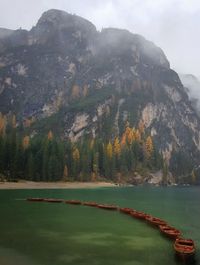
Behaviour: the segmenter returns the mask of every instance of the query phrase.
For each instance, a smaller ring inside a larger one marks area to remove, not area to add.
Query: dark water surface
[[[119,188],[114,188],[83,189],[67,190],[0,190],[0,265],[7,265],[89,265],[165,265],[169,265],[179,264],[174,257],[173,245],[171,241],[162,236],[159,231],[146,224],[145,222],[139,221],[118,212],[73,205],[28,202],[24,200],[19,200],[28,197],[51,197],[69,199],[79,199],[83,201],[95,201],[103,203],[113,203],[125,207],[131,207],[151,214],[164,219],[182,231],[184,236],[195,240],[197,248],[197,260],[196,264],[199,264],[200,232],[200,188],[194,187],[177,188],[177,187],[168,188],[138,187]]]

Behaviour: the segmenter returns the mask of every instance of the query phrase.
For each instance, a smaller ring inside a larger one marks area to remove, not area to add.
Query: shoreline
[[[0,190],[11,189],[73,189],[92,188],[110,187],[114,187],[119,186],[115,184],[110,182],[43,182],[25,181],[21,181],[19,182],[0,182]]]

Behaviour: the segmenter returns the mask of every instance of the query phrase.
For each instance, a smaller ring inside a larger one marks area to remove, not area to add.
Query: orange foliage
[[[30,143],[30,137],[29,136],[25,136],[23,139],[22,144],[24,150],[28,148]]]
[[[53,134],[51,130],[48,132],[47,138],[48,140],[52,140],[53,138]]]
[[[79,161],[80,157],[80,154],[78,148],[74,148],[72,155],[74,160],[77,161]]]
[[[153,152],[153,142],[151,136],[148,136],[145,143],[146,153],[147,158],[150,158]]]
[[[119,156],[121,152],[121,149],[118,137],[116,137],[114,143],[113,150],[114,148],[113,152],[114,150],[114,155],[115,153],[118,157]]]
[[[83,95],[85,98],[88,94],[88,85],[84,85],[83,90]]]
[[[12,128],[14,128],[15,130],[16,126],[16,116],[14,114],[12,117]]]
[[[5,134],[6,124],[6,116],[2,115],[2,113],[0,113],[0,135],[4,135]]]
[[[126,134],[124,132],[121,139],[121,144],[120,142],[122,148],[123,147],[126,145]]]
[[[72,99],[76,99],[80,97],[80,89],[78,85],[73,85],[72,90],[71,97]]]
[[[144,133],[145,126],[144,128],[144,123],[141,119],[138,126],[138,128],[141,135]]]

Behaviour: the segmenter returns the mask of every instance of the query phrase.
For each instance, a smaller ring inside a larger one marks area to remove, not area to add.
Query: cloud
[[[109,0],[34,0],[0,0],[0,27],[4,27],[16,29],[20,27],[30,29],[37,21],[43,12],[52,8],[61,9],[84,17],[94,23],[98,30],[107,27],[112,27],[125,28],[135,33],[139,33],[162,48],[170,61],[172,68],[181,73],[191,73],[200,76],[199,61],[200,34],[198,34],[198,30],[200,23],[200,0]]]

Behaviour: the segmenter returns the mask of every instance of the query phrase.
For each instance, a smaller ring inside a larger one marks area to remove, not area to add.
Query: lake
[[[48,197],[70,199],[78,199],[84,201],[95,201],[101,203],[117,204],[122,207],[131,207],[140,211],[144,211],[153,215],[164,219],[182,231],[184,236],[190,238],[194,239],[197,247],[196,264],[199,264],[200,256],[199,250],[200,246],[200,187],[141,187],[117,187],[115,188],[80,189],[22,190],[0,190],[0,265],[7,265],[87,265],[158,265],[167,265],[182,264],[174,258],[174,254],[173,245],[171,241],[161,235],[160,232],[143,221],[137,220],[116,211],[110,211],[84,206],[68,205],[63,203],[59,204],[34,202],[28,202],[22,199],[29,197]]]

